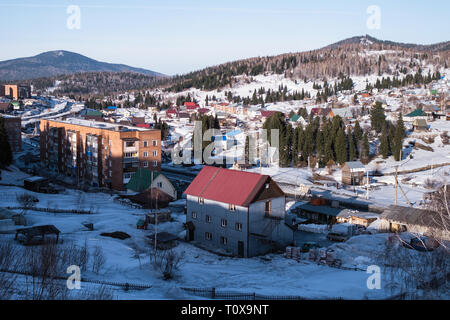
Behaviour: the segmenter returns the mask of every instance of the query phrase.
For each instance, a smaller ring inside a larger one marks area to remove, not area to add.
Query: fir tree
[[[4,118],[0,115],[0,151],[1,149],[0,158],[0,167],[4,167],[3,168],[8,166],[12,163],[13,159],[11,148],[10,146],[8,134],[6,130],[4,122]]]
[[[385,126],[385,130],[384,128],[380,139],[379,154],[385,159],[388,157],[389,153],[389,145],[387,129]]]
[[[343,128],[341,127],[338,131],[336,138],[335,147],[336,157],[336,161],[340,164],[344,164],[347,160],[347,146],[345,134]]]
[[[368,162],[370,151],[370,147],[368,139],[368,134],[366,133],[368,132],[364,133],[362,141],[361,159],[366,163]]]
[[[371,127],[379,133],[382,131],[386,121],[384,110],[381,102],[377,101],[370,111]]]

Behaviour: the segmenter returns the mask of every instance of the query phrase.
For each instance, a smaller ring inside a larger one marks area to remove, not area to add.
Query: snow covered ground
[[[52,195],[32,193],[39,199],[38,207],[73,209],[91,209],[98,213],[90,215],[55,214],[33,211],[29,211],[26,215],[29,225],[54,224],[62,233],[63,244],[74,243],[81,246],[87,242],[92,251],[95,246],[101,246],[106,257],[106,267],[98,274],[88,271],[82,276],[88,279],[102,280],[112,282],[143,284],[150,284],[153,288],[140,291],[131,290],[127,292],[120,290],[115,290],[118,299],[172,299],[195,298],[182,291],[180,287],[211,288],[224,289],[241,292],[255,292],[268,295],[293,295],[311,298],[334,298],[341,297],[346,299],[379,298],[386,297],[387,293],[382,290],[368,290],[366,284],[368,274],[362,270],[341,270],[305,261],[298,262],[287,259],[281,254],[270,254],[264,257],[244,259],[219,257],[182,241],[175,250],[184,253],[185,258],[174,279],[170,281],[164,281],[160,273],[155,271],[150,264],[149,252],[150,248],[146,236],[153,233],[153,225],[146,231],[136,229],[136,223],[144,214],[145,210],[133,209],[114,202],[110,195],[101,193],[90,194],[73,190],[68,190],[62,194]],[[175,221],[158,225],[158,232],[164,231],[180,235],[184,234],[182,224],[186,220],[183,212],[177,212],[172,214]],[[24,192],[23,188],[1,186],[2,198],[0,206],[17,206],[16,195]],[[99,233],[121,231],[128,233],[132,238],[123,241],[101,236]],[[3,177],[10,183],[19,185],[23,177],[3,171]],[[94,231],[87,231],[82,223],[89,222],[94,224]],[[13,235],[2,234],[0,238],[4,241],[12,241]],[[366,238],[364,249],[369,246],[371,240]],[[363,254],[359,252],[357,256],[370,255],[370,249]],[[348,245],[358,246],[359,241],[355,240]],[[373,237],[375,243],[380,240],[378,235]],[[358,260],[369,261],[369,257]]]

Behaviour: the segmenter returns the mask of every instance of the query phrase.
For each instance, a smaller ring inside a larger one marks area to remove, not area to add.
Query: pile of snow
[[[314,233],[327,233],[328,231],[327,225],[309,224],[305,224],[303,225],[299,225],[298,228],[299,231],[302,231]]]

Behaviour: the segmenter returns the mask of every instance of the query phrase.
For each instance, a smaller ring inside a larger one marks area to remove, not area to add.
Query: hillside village
[[[87,288],[94,291],[100,287],[109,292],[102,298],[139,299],[168,299],[215,298],[208,289],[239,294],[321,299],[385,299],[396,296],[415,298],[417,286],[422,284],[423,296],[448,299],[449,242],[448,187],[450,172],[450,117],[448,51],[437,52],[375,47],[364,43],[328,49],[332,58],[319,60],[314,68],[310,52],[263,62],[257,59],[238,72],[239,62],[231,67],[232,73],[218,83],[204,80],[227,67],[221,66],[140,89],[97,95],[60,94],[61,83],[56,81],[52,87],[35,89],[32,84],[0,84],[0,147],[11,146],[11,156],[1,155],[0,253],[9,250],[7,246],[54,238],[63,247],[71,246],[88,252],[82,272]],[[367,268],[373,265],[380,266],[386,279],[380,291],[367,288]],[[13,263],[1,265],[21,285],[29,281],[26,266],[16,269]],[[264,139],[264,133],[279,129],[279,148]],[[20,297],[30,293],[19,284],[15,290],[7,290],[12,297]],[[339,67],[331,68],[336,53],[349,55]],[[198,141],[197,129],[203,134],[207,129],[215,129],[212,137]],[[428,255],[445,257],[427,265],[421,263]],[[200,153],[209,156],[210,163],[198,158],[194,146],[201,145]],[[350,70],[349,64],[361,63],[366,58],[367,68]],[[13,249],[27,257],[24,245]],[[415,261],[411,270],[399,261]],[[423,277],[393,276],[399,274],[417,273]],[[439,284],[431,289],[427,287],[433,280]],[[199,80],[204,82],[204,88],[196,87]]]

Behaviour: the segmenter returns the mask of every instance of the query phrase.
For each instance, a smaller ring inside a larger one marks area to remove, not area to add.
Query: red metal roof
[[[185,102],[184,105],[186,107],[198,107],[198,105],[194,102]]]
[[[210,112],[210,109],[206,108],[202,108],[198,109],[198,112],[201,113],[206,113]]]
[[[187,195],[195,196],[220,202],[232,204],[245,207],[248,207],[261,189],[270,178],[269,176],[255,173],[205,166],[189,186],[184,193]]]
[[[260,113],[261,111],[261,116],[266,118],[271,117],[274,113],[275,115],[275,111],[267,111],[261,110]]]

